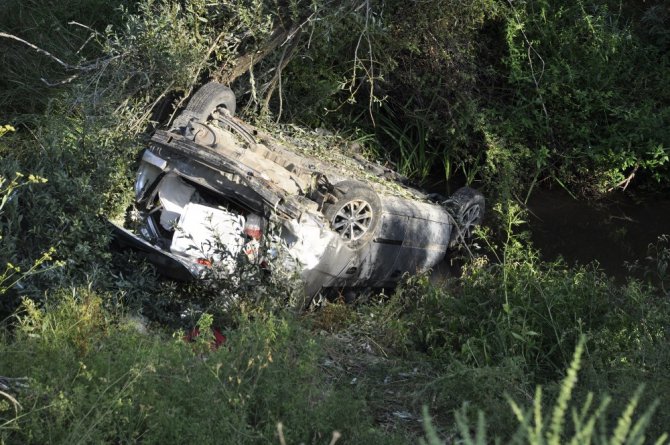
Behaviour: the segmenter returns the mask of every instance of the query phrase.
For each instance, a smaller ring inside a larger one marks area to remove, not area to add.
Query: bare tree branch
[[[289,37],[295,32],[295,28],[287,29],[281,28],[277,28],[273,33],[270,38],[261,48],[242,55],[236,59],[232,68],[228,69],[224,68],[218,71],[214,76],[216,80],[225,85],[229,85],[246,72],[254,65],[261,61],[278,47],[287,41]]]
[[[300,41],[299,37],[300,37],[301,32],[299,28],[295,33],[292,34],[293,42],[287,47],[285,47],[278,65],[275,71],[273,78],[262,88],[261,92],[264,96],[262,110],[267,111],[269,107],[269,103],[276,88],[279,87],[279,95],[280,107],[277,118],[278,120],[281,115],[283,106],[282,99],[281,86],[282,81],[281,77],[283,71],[297,53],[298,45]]]
[[[635,166],[631,173],[624,179],[618,183],[608,189],[607,192],[612,192],[615,188],[619,188],[620,187],[624,192],[630,184],[633,179],[634,179],[639,168],[639,165],[635,165]]]
[[[86,64],[73,65],[66,62],[49,52],[23,39],[11,34],[0,32],[0,37],[16,41],[29,47],[37,52],[46,56],[67,70],[72,71],[86,72],[95,70],[108,63],[123,56],[120,54],[110,57],[96,59]],[[55,82],[50,82],[42,77],[41,79],[46,85],[51,87],[66,84],[71,82],[79,76],[75,74],[61,81]]]
[[[39,53],[45,55],[53,60],[65,68],[69,70],[77,70],[81,68],[67,63],[63,61],[49,52],[25,40],[11,34],[0,32],[0,36],[5,38],[17,41],[33,49]]]
[[[71,83],[71,82],[79,77],[77,74],[70,76],[60,81],[55,82],[51,82],[44,78],[40,78],[41,81],[45,84],[50,87],[54,87],[63,85]]]

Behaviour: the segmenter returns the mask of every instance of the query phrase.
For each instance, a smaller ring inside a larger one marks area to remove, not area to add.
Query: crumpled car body
[[[157,130],[143,153],[136,180],[134,208],[129,212],[130,228],[116,226],[117,238],[141,251],[165,274],[180,279],[199,277],[214,263],[235,275],[237,261],[262,261],[271,253],[261,251],[271,225],[292,261],[286,267],[293,267],[304,283],[305,295],[309,298],[326,289],[393,287],[404,274],[426,271],[440,261],[459,235],[466,235],[472,226],[480,222],[484,211],[484,200],[480,193],[464,187],[445,203],[435,203],[419,191],[397,184],[403,193],[394,193],[380,185],[388,178],[378,181],[369,180],[380,170],[371,163],[365,177],[355,176],[344,168],[303,153],[232,116],[234,104],[226,87],[212,83],[200,89],[169,131]]]

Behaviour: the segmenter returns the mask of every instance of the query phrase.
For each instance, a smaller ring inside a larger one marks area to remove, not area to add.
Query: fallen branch
[[[255,65],[262,60],[278,47],[283,44],[295,33],[295,29],[291,29],[277,28],[271,36],[269,41],[264,44],[261,48],[244,54],[236,59],[232,68],[228,70],[222,69],[216,74],[215,79],[225,85],[229,85]]]
[[[637,170],[638,172],[639,165],[636,165],[631,173],[624,179],[618,183],[607,190],[609,192],[610,192],[617,188],[621,187],[624,192],[636,175]]]
[[[22,406],[12,394],[10,394],[10,391],[16,391],[16,390],[28,387],[27,382],[28,378],[26,377],[12,378],[0,376],[0,396],[10,401],[15,410],[15,412],[18,416],[18,411],[22,409]]]
[[[2,396],[9,400],[12,404],[15,410],[15,414],[18,414],[18,411],[22,409],[22,407],[20,403],[11,395],[3,391],[0,391],[0,396]]]

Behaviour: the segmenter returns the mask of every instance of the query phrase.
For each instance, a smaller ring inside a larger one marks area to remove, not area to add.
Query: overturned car
[[[196,92],[169,131],[157,130],[143,154],[135,185],[135,202],[124,227],[115,224],[115,232],[122,242],[143,252],[163,273],[179,279],[202,276],[213,264],[222,265],[228,273],[235,274],[237,261],[263,261],[272,255],[261,248],[271,224],[304,284],[305,296],[309,298],[328,289],[393,287],[406,272],[415,273],[430,269],[443,259],[449,247],[468,236],[473,227],[482,221],[485,201],[481,193],[465,186],[448,199],[436,200],[399,182],[396,173],[356,156],[354,167],[323,160],[298,147],[285,143],[234,117],[235,97],[230,88],[211,82]]]

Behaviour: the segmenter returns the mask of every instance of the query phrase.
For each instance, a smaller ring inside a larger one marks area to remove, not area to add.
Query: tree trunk
[[[296,29],[286,29],[279,26],[273,33],[268,41],[263,44],[260,48],[248,53],[242,55],[236,59],[231,67],[226,66],[220,69],[214,74],[213,78],[217,81],[225,85],[229,85],[246,72],[252,67],[271,53],[287,40],[295,37]]]

